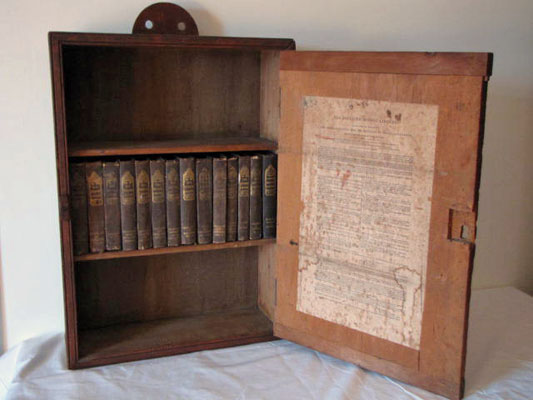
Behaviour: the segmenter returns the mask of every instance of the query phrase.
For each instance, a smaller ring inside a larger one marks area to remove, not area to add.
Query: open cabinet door
[[[486,53],[286,52],[282,52],[280,62],[281,116],[278,175],[277,297],[274,330],[276,336],[290,340],[450,398],[460,398],[463,394],[470,282],[474,247],[482,129],[487,78],[490,74],[491,55]]]

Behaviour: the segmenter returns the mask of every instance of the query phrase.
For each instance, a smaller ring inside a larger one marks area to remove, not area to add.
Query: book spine
[[[249,226],[250,218],[250,156],[239,156],[238,163],[239,167],[238,178],[238,216],[237,237],[239,241],[248,240],[250,232]]]
[[[105,247],[106,251],[121,250],[121,231],[119,190],[119,161],[103,163],[104,191],[104,205],[105,227]]]
[[[260,155],[255,155],[250,158],[250,234],[249,238],[252,240],[260,239],[262,235],[262,189],[261,191],[262,183],[262,159]]]
[[[152,233],[153,247],[156,248],[167,247],[166,218],[165,191],[165,162],[162,158],[158,160],[150,160],[150,171],[151,193],[151,211]]]
[[[226,236],[226,241],[229,242],[236,241],[237,237],[238,205],[238,157],[230,157],[227,161],[227,195]]]
[[[196,237],[196,194],[195,171],[195,159],[191,157],[189,158],[179,158],[180,182],[180,205],[181,227],[181,243],[186,245],[195,243]]]
[[[197,226],[198,244],[204,244],[211,243],[213,234],[213,183],[212,158],[209,157],[196,159],[197,207]]]
[[[105,248],[104,196],[103,191],[103,183],[102,162],[88,162],[86,165],[86,176],[88,203],[88,215],[89,237],[89,242],[90,252],[95,253],[103,252]]]
[[[137,221],[138,250],[147,249],[152,247],[151,214],[151,194],[150,175],[149,160],[135,160],[136,186],[136,199]]]
[[[121,225],[122,249],[127,251],[137,249],[137,237],[136,214],[136,195],[135,172],[135,167],[133,159],[128,161],[120,161],[120,209]]]
[[[167,160],[165,163],[165,179],[166,201],[167,242],[168,247],[180,245],[180,196],[179,173],[179,166],[177,160]]]
[[[227,161],[225,157],[218,157],[213,159],[213,243],[222,243],[226,242],[226,220],[227,198]]]
[[[277,200],[277,156],[274,154],[267,154],[262,157],[262,172],[263,211],[263,238],[274,238],[276,235]]]
[[[69,166],[70,188],[71,223],[74,256],[89,253],[88,213],[87,206],[87,192],[85,163],[71,163]]]

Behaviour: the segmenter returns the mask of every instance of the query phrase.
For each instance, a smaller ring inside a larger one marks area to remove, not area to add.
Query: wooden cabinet
[[[209,37],[198,36],[193,19],[176,5],[158,4],[145,9],[136,22],[133,34],[50,33],[64,286],[69,367],[79,368],[271,340],[276,337],[286,338],[449,397],[462,397],[469,293],[474,240],[482,126],[486,84],[490,71],[491,55],[483,53],[379,53],[357,52],[295,52],[294,40]],[[302,214],[302,169],[305,113],[304,100],[307,96],[430,105],[438,107],[431,205],[420,338],[417,346],[407,346],[298,310],[297,297],[300,290],[299,267]],[[101,253],[74,256],[72,250],[68,166],[71,161],[171,154],[261,151],[278,151],[278,239]]]

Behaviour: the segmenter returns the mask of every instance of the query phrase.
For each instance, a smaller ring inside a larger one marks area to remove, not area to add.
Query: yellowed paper
[[[303,211],[300,220],[298,294],[297,310],[357,330],[419,350],[426,273],[438,110],[438,106],[430,105],[385,102],[366,100],[314,97],[304,97],[304,112],[302,190]]]

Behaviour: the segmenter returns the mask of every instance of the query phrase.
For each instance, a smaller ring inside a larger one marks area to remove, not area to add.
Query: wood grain
[[[272,151],[277,149],[277,143],[271,140],[255,137],[225,138],[216,137],[212,138],[201,139],[165,140],[125,141],[97,142],[99,141],[75,143],[69,147],[69,157],[96,157],[119,156],[152,155],[167,154],[183,154],[217,152],[263,151]]]
[[[272,322],[256,309],[236,311],[182,318],[176,318],[134,323],[115,325],[103,328],[80,330],[80,359],[76,361],[74,368],[78,368],[171,355],[207,349],[212,349],[273,340],[272,333]]]
[[[281,63],[281,70],[336,72],[382,73],[397,74],[436,75],[479,76],[487,77],[491,75],[492,65],[492,53],[416,52],[335,52],[313,51],[299,52],[283,52]]]
[[[276,335],[310,346],[391,376],[453,398],[462,397],[464,368],[466,324],[473,245],[449,240],[450,210],[460,210],[474,215],[478,174],[478,153],[481,111],[484,76],[456,76],[449,70],[450,75],[441,75],[405,73],[400,64],[401,57],[397,54],[395,68],[391,68],[391,73],[347,73],[346,60],[349,55],[329,57],[328,53],[322,53],[322,57],[303,55],[300,61],[297,56],[285,52],[281,56],[282,115],[279,148],[279,171],[278,194],[283,200],[278,203],[277,274],[278,281],[277,304],[274,331]],[[420,352],[347,328],[296,311],[299,223],[302,206],[300,198],[303,106],[302,99],[304,95],[350,98],[439,105],[439,113],[427,276]],[[347,62],[356,70],[361,57],[360,53],[353,53],[353,60]],[[466,75],[473,73],[468,56],[464,66]],[[378,54],[376,72],[383,68],[383,58]],[[487,64],[477,72],[490,70]],[[323,72],[325,64],[330,72]],[[332,72],[336,67],[341,73]],[[407,65],[411,56],[407,54]]]
[[[54,105],[58,183],[68,364],[70,369],[247,343],[272,339],[272,328],[264,317],[227,317],[227,323],[195,323],[194,318],[213,313],[230,312],[257,307],[257,246],[273,241],[244,242],[235,244],[182,247],[144,252],[109,252],[99,257],[74,260],[69,210],[68,157],[98,157],[226,151],[259,151],[275,149],[275,144],[260,138],[260,110],[261,52],[295,48],[292,39],[269,39],[180,36],[172,34],[100,34],[51,32],[49,37]],[[99,329],[112,324],[120,331],[121,323],[139,324],[128,332],[145,337],[132,346],[119,344],[123,337],[87,331],[79,332],[80,327]],[[154,330],[143,324],[158,318],[173,319],[188,316],[171,329]],[[188,321],[202,331],[190,342],[180,341],[180,331]],[[110,353],[97,342],[112,343],[117,353]],[[159,333],[168,344],[157,347]],[[84,353],[81,363],[78,350]]]
[[[205,253],[189,253],[129,259],[94,261],[76,265],[76,278],[78,314],[78,328],[87,328],[102,327],[120,323],[148,321],[167,318],[184,317],[253,308],[257,303],[257,248],[243,248],[235,250],[223,250]]]
[[[257,240],[252,240],[237,242],[215,243],[200,245],[188,245],[173,247],[155,248],[142,250],[122,251],[117,251],[86,254],[78,256],[74,256],[74,261],[78,262],[85,261],[103,260],[125,258],[152,256],[168,254],[183,253],[207,251],[226,249],[232,249],[267,245],[275,242],[275,239],[261,239]]]

